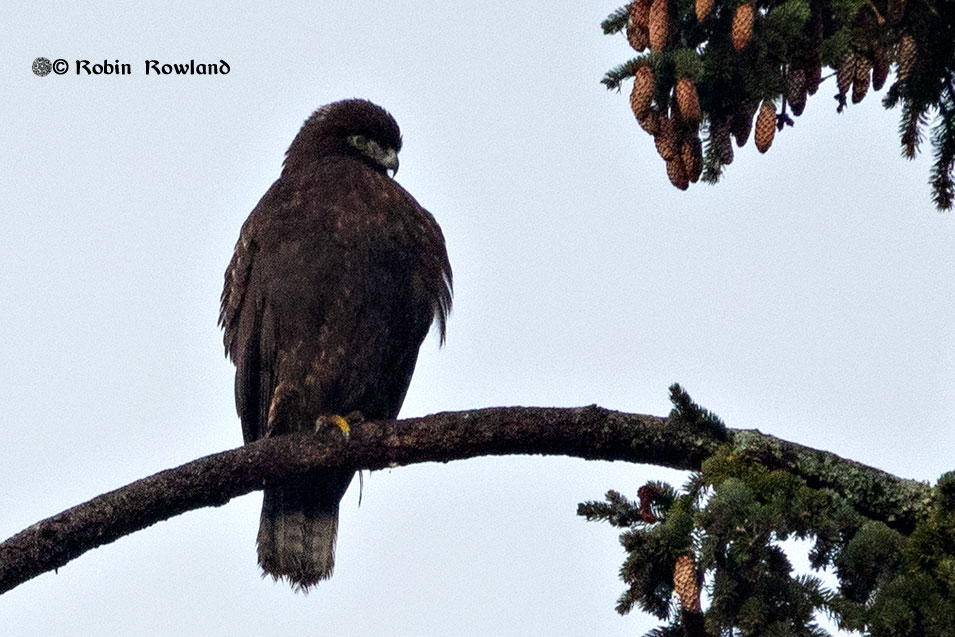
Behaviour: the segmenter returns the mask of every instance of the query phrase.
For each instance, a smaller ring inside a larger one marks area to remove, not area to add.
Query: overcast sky
[[[398,181],[434,214],[444,230],[455,275],[455,304],[443,350],[433,335],[424,344],[402,416],[502,405],[576,406],[595,403],[612,409],[666,415],[668,385],[676,381],[733,427],[755,428],[914,478],[933,481],[952,466],[955,359],[955,215],[935,212],[927,185],[931,158],[900,159],[896,112],[885,112],[877,94],[837,115],[831,78],[765,156],[742,148],[723,183],[679,192],[670,185],[651,139],[635,124],[625,93],[610,93],[598,82],[606,69],[631,57],[624,37],[603,37],[598,25],[617,3],[532,1],[430,4],[394,1],[348,3],[346,12],[315,3],[292,7],[255,3],[171,3],[149,10],[136,3],[31,3],[6,14],[0,26],[0,184],[4,201],[0,237],[0,428],[0,537],[135,479],[242,443],[231,378],[216,324],[222,277],[243,220],[280,171],[283,154],[305,118],[320,105],[346,97],[367,97],[393,112],[405,136]],[[0,597],[0,632],[11,635],[136,634],[643,634],[655,621],[614,613],[622,554],[615,529],[576,517],[576,504],[615,488],[632,496],[648,478],[683,482],[684,474],[657,468],[560,458],[512,457],[400,468],[367,476],[360,508],[356,480],[343,502],[335,577],[306,597],[259,577],[254,545],[261,499],[258,491],[219,508],[191,512],[97,549]],[[150,58],[162,63],[228,61],[227,76],[145,76]],[[76,59],[130,63],[129,76],[76,76]],[[37,56],[68,61],[69,73],[38,78],[29,68]]]

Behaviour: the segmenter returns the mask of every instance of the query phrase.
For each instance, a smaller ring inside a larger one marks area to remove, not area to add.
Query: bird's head
[[[350,156],[361,160],[378,172],[396,174],[399,165],[398,156],[402,143],[399,127],[393,117],[384,109],[367,100],[361,99],[349,99],[325,105],[314,112],[306,121],[287,151],[284,170],[294,170],[316,160],[335,155]]]

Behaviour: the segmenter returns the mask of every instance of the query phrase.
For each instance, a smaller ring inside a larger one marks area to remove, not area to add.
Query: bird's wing
[[[248,442],[263,437],[268,416],[269,398],[273,393],[275,381],[274,367],[277,349],[275,339],[276,327],[263,290],[256,291],[251,283],[259,246],[257,242],[262,230],[264,213],[277,190],[277,181],[259,202],[242,227],[233,255],[225,274],[220,308],[219,323],[224,329],[224,342],[226,353],[236,365],[235,390],[236,406],[242,425],[244,440]]]

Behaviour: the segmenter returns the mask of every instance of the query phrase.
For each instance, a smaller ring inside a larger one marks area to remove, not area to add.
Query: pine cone
[[[689,556],[682,556],[677,559],[674,570],[674,590],[680,599],[681,608],[686,611],[693,612],[701,612],[700,593],[700,588],[697,579],[693,558]]]
[[[887,20],[891,24],[895,24],[899,22],[904,15],[906,4],[906,0],[888,0],[888,5],[886,15]]]
[[[653,73],[649,66],[645,65],[638,68],[635,73],[634,82],[630,97],[630,105],[633,112],[638,121],[644,118],[651,109],[654,90],[654,78]]]
[[[813,66],[805,68],[806,76],[806,89],[809,96],[813,95],[817,92],[821,82],[822,72],[821,65],[817,64]]]
[[[695,10],[697,21],[700,22],[704,21],[711,13],[713,6],[714,0],[696,0],[695,6]]]
[[[713,151],[718,160],[721,165],[728,165],[732,163],[734,159],[734,154],[730,130],[729,122],[725,120],[711,123],[710,137],[711,135],[710,143],[714,150]]]
[[[650,47],[652,51],[658,53],[662,51],[666,44],[668,33],[668,0],[653,0],[650,10],[649,17],[649,35]]]
[[[632,25],[628,22],[626,34],[629,43],[634,50],[638,52],[644,51],[649,45],[649,33],[647,28],[636,25]]]
[[[693,135],[682,142],[680,149],[680,154],[687,177],[690,182],[695,183],[699,180],[702,172],[702,143],[698,135]]]
[[[649,46],[649,38],[648,23],[649,11],[651,0],[634,0],[628,7],[628,18],[626,30],[627,38],[629,43],[634,50],[641,52]]]
[[[737,146],[742,147],[746,144],[753,126],[753,120],[759,106],[756,102],[740,102],[729,121],[729,129],[736,141]]]
[[[897,57],[897,77],[898,81],[903,82],[908,78],[915,63],[917,50],[914,38],[910,34],[906,34],[901,37],[898,48]]]
[[[879,45],[875,47],[873,58],[872,83],[873,90],[878,91],[882,89],[889,73],[889,61],[884,47]]]
[[[858,54],[856,58],[853,72],[852,89],[852,103],[860,103],[867,93],[870,81],[869,74],[870,65],[869,60]]]
[[[841,102],[844,98],[852,84],[855,74],[856,54],[850,49],[843,57],[836,69],[838,93]]]
[[[684,123],[691,126],[698,124],[701,118],[701,113],[698,95],[695,85],[688,79],[682,78],[678,80],[675,89],[676,101],[680,117]]]
[[[775,106],[772,100],[767,99],[763,101],[756,122],[754,141],[759,152],[764,153],[769,149],[773,141],[776,129],[776,113]]]
[[[644,131],[655,137],[659,129],[659,123],[661,116],[655,109],[651,108],[644,116],[637,119],[638,123]]]
[[[636,24],[644,28],[648,28],[649,24],[649,17],[652,0],[634,0],[629,7],[629,15]]]
[[[681,156],[677,155],[666,161],[667,174],[672,184],[681,190],[688,190],[689,182],[687,175]]]
[[[798,116],[803,113],[807,101],[806,80],[806,72],[802,69],[790,69],[787,79],[787,97],[792,110],[793,115]]]
[[[657,151],[664,160],[668,161],[678,156],[678,148],[676,131],[672,119],[662,114],[658,120],[658,127],[654,138]]]
[[[738,51],[746,47],[752,35],[754,16],[754,10],[753,3],[751,2],[737,7],[732,24],[732,41],[734,48]]]

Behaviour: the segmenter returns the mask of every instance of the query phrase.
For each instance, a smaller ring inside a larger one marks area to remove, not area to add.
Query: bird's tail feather
[[[339,502],[351,479],[351,475],[330,480],[325,474],[321,478],[310,476],[268,486],[264,490],[263,506],[257,542],[259,562],[264,572],[276,580],[286,579],[298,590],[306,592],[321,581],[329,578],[334,568]]]

